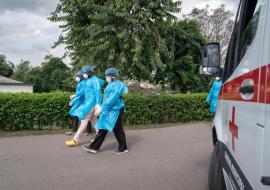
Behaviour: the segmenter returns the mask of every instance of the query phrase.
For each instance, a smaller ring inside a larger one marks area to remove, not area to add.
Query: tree
[[[217,9],[209,10],[209,5],[202,9],[195,8],[188,14],[184,17],[189,19],[194,20],[199,23],[200,27],[202,33],[204,38],[209,42],[219,42],[221,46],[221,53],[222,63],[224,63],[226,54],[227,53],[228,45],[232,31],[234,26],[233,15],[232,11],[228,10],[226,10],[225,4],[221,4]]]
[[[157,1],[151,0],[117,0],[113,1],[109,0],[61,0],[49,19],[54,22],[58,22],[63,23],[60,27],[63,31],[55,45],[63,43],[67,44],[67,48],[70,52],[75,68],[80,67],[84,64],[91,64],[95,66],[98,71],[103,71],[108,67],[117,67],[121,74],[130,78],[145,79],[151,78],[151,72],[158,70],[164,70],[167,64],[161,57],[168,52],[165,39],[161,37],[160,25],[171,22],[176,18],[170,13],[175,13],[179,11],[180,1],[166,0],[161,0]]]
[[[44,92],[46,90],[44,85],[44,81],[42,77],[40,76],[42,76],[42,72],[41,67],[34,67],[32,68],[26,73],[24,78],[25,80],[24,82],[26,83],[33,84],[33,88],[34,92]]]
[[[35,67],[31,68],[25,73],[25,77],[24,78],[26,83],[32,83],[34,86],[34,91],[37,92],[48,92],[60,90],[63,91],[68,91],[73,90],[74,86],[73,80],[72,78],[71,69],[65,64],[61,58],[55,57],[51,55],[46,55],[43,62],[40,67]]]
[[[44,88],[44,91],[47,92],[57,90],[63,90],[65,91],[69,89],[69,87],[66,83],[71,80],[71,72],[69,67],[63,62],[61,58],[55,57],[51,55],[46,55],[44,59],[44,61],[41,65],[41,75],[43,83],[42,84]]]
[[[13,63],[6,60],[6,56],[1,54],[0,55],[0,75],[2,75],[6,77],[9,77],[13,74],[14,70],[13,72],[14,68],[14,64]]]
[[[175,21],[172,25],[163,26],[165,27],[163,35],[164,35],[166,39],[166,43],[170,54],[170,59],[167,59],[167,66],[164,71],[160,70],[155,74],[154,78],[155,82],[163,84],[169,84],[173,90],[180,92],[194,92],[205,91],[208,83],[208,79],[200,75],[198,71],[199,66],[201,58],[201,49],[205,42],[205,40],[201,34],[200,29],[198,23],[193,21],[187,20]]]
[[[16,66],[14,72],[14,74],[12,76],[13,79],[23,82],[26,82],[26,78],[25,78],[27,73],[31,68],[30,63],[29,61],[21,60],[19,64],[17,65]]]

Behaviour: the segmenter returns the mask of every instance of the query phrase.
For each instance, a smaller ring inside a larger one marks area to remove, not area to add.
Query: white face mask
[[[111,83],[112,81],[111,77],[107,76],[106,77],[106,81],[107,83]]]
[[[80,77],[77,77],[75,78],[76,82],[80,82],[81,78],[80,80]]]
[[[86,80],[88,78],[88,74],[86,73],[84,73],[83,76]]]
[[[216,80],[220,80],[221,78],[220,77],[216,77]]]

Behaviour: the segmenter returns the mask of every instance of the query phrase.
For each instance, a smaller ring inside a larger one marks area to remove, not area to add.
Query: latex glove
[[[73,102],[71,100],[69,103],[69,106],[73,106]]]
[[[99,116],[101,114],[102,110],[101,106],[98,104],[95,106],[95,116]]]
[[[70,98],[71,100],[77,96],[75,95],[71,95]]]

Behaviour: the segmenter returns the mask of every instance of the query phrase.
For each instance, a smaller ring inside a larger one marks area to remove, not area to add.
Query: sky
[[[53,12],[59,0],[0,0],[0,54],[5,54],[8,60],[15,64],[19,63],[21,59],[30,61],[31,65],[36,66],[40,65],[43,60],[45,55],[49,53],[55,56],[62,57],[65,51],[64,45],[56,48],[51,48],[61,32],[56,23],[52,23],[47,19],[52,11]],[[236,12],[238,0],[183,0],[181,14],[178,16],[189,13],[193,7],[203,8],[208,3],[211,9],[217,7],[222,3],[226,4],[226,8]],[[71,59],[67,58],[63,61],[69,65]]]
[[[210,7],[211,9],[216,8],[222,4],[224,4],[226,5],[226,9],[232,10],[235,14],[237,12],[238,4],[239,4],[239,0],[182,0],[182,7],[181,14],[186,14],[190,12],[194,8],[192,7],[202,8],[206,6],[207,4],[211,6]]]

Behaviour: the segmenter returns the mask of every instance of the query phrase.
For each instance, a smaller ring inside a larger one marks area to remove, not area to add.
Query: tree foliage
[[[170,84],[173,90],[184,92],[188,91],[193,92],[205,91],[208,81],[207,79],[199,74],[198,69],[200,63],[201,57],[201,49],[205,42],[205,40],[200,32],[200,29],[197,22],[186,20],[175,21],[171,26],[167,25],[165,29],[163,34],[166,41],[167,46],[171,56],[167,60],[167,66],[165,70],[160,70],[156,73],[154,78],[156,82],[159,82],[163,84]]]
[[[26,77],[25,79],[27,73],[31,68],[30,62],[29,61],[21,60],[19,64],[15,66],[14,72],[12,76],[13,79],[24,82],[26,81]]]
[[[74,86],[74,81],[72,78],[72,72],[70,68],[65,64],[61,58],[55,57],[51,55],[46,55],[44,59],[44,62],[40,65],[42,66],[32,67],[30,66],[30,62],[21,60],[21,62],[16,66],[14,74],[12,77],[13,78],[28,84],[33,84],[34,86],[34,92],[48,92],[61,90],[62,91],[68,91],[73,90]]]
[[[45,55],[43,63],[42,61],[41,66],[37,66],[35,67],[31,66],[30,62],[26,60],[21,60],[19,64],[15,66],[13,63],[7,61],[5,55],[0,55],[0,75],[6,76],[22,82],[28,84],[33,84],[34,88],[34,92],[40,92],[63,91],[73,91],[75,87],[75,81],[73,78],[73,73],[72,69],[67,66],[63,61],[62,58],[51,56],[53,55]]]
[[[43,79],[41,78],[42,72],[40,67],[35,67],[31,68],[26,74],[25,72],[24,80],[23,82],[31,84],[33,84],[34,92],[43,92],[45,89],[44,82],[43,84]]]
[[[0,75],[2,75],[6,77],[10,77],[13,74],[14,64],[6,60],[6,56],[1,54],[0,55]]]
[[[70,85],[69,84],[72,80],[71,76],[72,77],[70,68],[65,64],[61,58],[55,57],[51,55],[46,55],[43,63],[41,64],[40,71],[37,71],[38,69],[36,71],[40,74],[36,76],[38,76],[40,80],[41,84],[39,84],[39,88],[41,88],[37,90],[44,92],[47,92],[59,90],[66,91],[70,89]]]
[[[162,55],[167,53],[166,41],[161,36],[160,25],[163,25],[175,19],[175,17],[170,13],[179,12],[180,1],[164,0],[152,1],[154,0],[117,0],[113,1],[109,0],[60,0],[55,11],[51,14],[50,21],[62,23],[61,27],[63,32],[56,44],[66,43],[72,57],[74,66],[80,67],[84,64],[92,64],[96,67],[98,71],[104,71],[105,68],[113,66],[118,68],[121,74],[130,78],[145,79],[150,79],[152,71],[163,70],[166,66],[166,62],[163,62]]]

